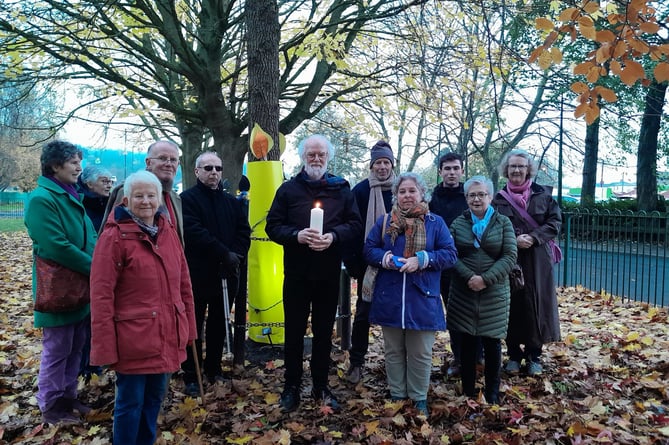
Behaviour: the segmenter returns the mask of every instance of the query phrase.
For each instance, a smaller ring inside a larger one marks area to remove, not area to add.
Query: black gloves
[[[244,257],[235,253],[236,252],[229,251],[223,258],[221,264],[221,272],[223,278],[229,278],[239,276],[239,269],[241,261]]]

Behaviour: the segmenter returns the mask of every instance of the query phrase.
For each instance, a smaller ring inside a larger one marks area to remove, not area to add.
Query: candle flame
[[[320,208],[320,202],[316,201],[318,202],[315,202],[314,208]]]

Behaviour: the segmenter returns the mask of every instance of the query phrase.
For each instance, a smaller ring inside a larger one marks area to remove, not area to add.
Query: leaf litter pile
[[[294,413],[281,414],[278,397],[282,388],[283,365],[280,347],[264,345],[265,355],[247,350],[247,362],[242,370],[225,369],[229,380],[206,386],[204,401],[184,396],[182,379],[173,377],[159,421],[158,444],[543,444],[669,444],[669,328],[666,310],[622,301],[605,294],[578,288],[559,289],[563,342],[546,346],[543,375],[536,377],[502,375],[500,406],[487,405],[482,397],[472,400],[462,396],[458,379],[446,379],[441,366],[450,359],[447,333],[440,333],[435,346],[429,402],[430,418],[420,417],[410,403],[388,401],[380,330],[374,326],[363,380],[356,386],[344,380],[349,357],[335,345],[329,383],[342,408],[335,413],[329,406],[319,406],[309,397],[310,383],[307,360],[300,408]],[[80,381],[80,398],[94,409],[79,426],[42,426],[35,396],[41,346],[41,331],[33,328],[31,298],[30,241],[25,233],[0,234],[0,253],[3,266],[0,270],[0,444],[106,444],[111,442],[114,389],[112,372],[108,371],[88,382]]]

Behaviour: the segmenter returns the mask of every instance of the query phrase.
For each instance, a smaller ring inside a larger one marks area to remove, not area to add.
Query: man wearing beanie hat
[[[394,158],[392,149],[386,141],[380,140],[371,148],[370,172],[368,178],[357,184],[352,190],[361,216],[365,226],[364,233],[349,250],[349,255],[344,260],[349,274],[358,281],[358,296],[356,304],[356,311],[352,329],[350,359],[350,365],[347,375],[347,381],[356,384],[360,381],[362,374],[362,369],[369,344],[369,322],[368,318],[371,303],[363,301],[361,297],[362,282],[367,265],[363,257],[362,251],[366,237],[374,224],[377,218],[389,212],[392,206],[392,194],[391,187],[395,177],[394,168]]]

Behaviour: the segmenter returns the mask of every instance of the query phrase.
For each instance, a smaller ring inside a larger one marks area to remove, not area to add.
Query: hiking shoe
[[[346,380],[352,384],[356,384],[360,382],[362,375],[362,370],[360,366],[351,366],[348,371],[346,376]]]
[[[192,397],[193,398],[197,398],[200,394],[199,386],[197,383],[191,382],[193,383],[187,383],[185,386],[184,393],[188,396]]]
[[[55,406],[49,409],[42,413],[42,422],[51,425],[70,425],[77,424],[81,423],[81,419],[72,412],[56,404]]]
[[[508,374],[515,375],[519,374],[520,370],[520,362],[513,360],[509,360],[504,367],[504,371]]]
[[[449,379],[455,378],[459,377],[461,372],[459,362],[458,362],[453,361],[447,369],[446,372],[446,377]]]
[[[529,376],[537,376],[542,374],[543,372],[543,368],[541,363],[533,361],[530,361],[528,367],[528,371],[527,371]]]
[[[299,387],[293,386],[287,386],[284,390],[281,395],[280,401],[280,405],[282,412],[287,413],[295,411],[298,407],[300,403],[300,392]]]
[[[323,388],[317,389],[312,391],[312,396],[316,402],[317,402],[330,407],[335,411],[339,409],[339,405],[336,399],[330,390],[326,387],[327,388]]]
[[[423,415],[421,416],[429,417],[429,411],[427,403],[427,400],[419,400],[421,401],[416,401],[414,402],[414,406],[418,412],[418,415]]]
[[[70,411],[72,410],[76,411],[80,414],[85,416],[92,411],[92,409],[77,399],[72,399],[64,398],[62,399],[63,407]]]

